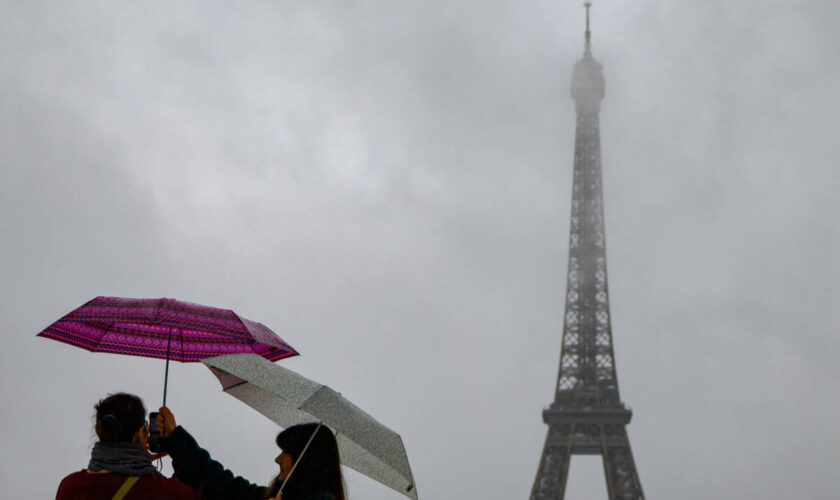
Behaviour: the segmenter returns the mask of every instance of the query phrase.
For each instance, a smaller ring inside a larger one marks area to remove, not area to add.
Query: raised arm
[[[182,427],[177,424],[171,411],[166,407],[161,407],[158,416],[157,426],[163,437],[162,444],[164,450],[170,455],[176,476],[184,483],[201,491],[208,500],[261,500],[267,488],[253,483],[240,476],[236,476],[220,463],[212,459],[208,452],[200,447],[194,438]]]

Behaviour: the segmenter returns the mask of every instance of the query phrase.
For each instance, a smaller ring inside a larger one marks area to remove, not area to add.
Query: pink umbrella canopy
[[[40,332],[38,336],[54,339],[94,352],[104,352],[175,360],[185,362],[196,362],[208,357],[237,353],[252,353],[273,361],[296,355],[297,351],[264,325],[241,317],[231,310],[220,309],[167,298],[155,299],[144,299],[109,297],[99,296],[74,310]]]

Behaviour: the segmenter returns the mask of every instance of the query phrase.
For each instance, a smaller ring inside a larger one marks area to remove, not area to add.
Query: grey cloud
[[[166,295],[231,308],[269,325],[304,353],[287,366],[335,388],[403,436],[422,498],[525,497],[530,489],[545,431],[539,412],[550,401],[557,372],[565,288],[574,114],[568,87],[572,64],[582,51],[582,8],[575,2],[398,5],[386,2],[228,5],[223,3],[50,5],[30,2],[0,7],[11,28],[3,31],[0,131],[3,305],[0,326],[9,345],[3,352],[3,421],[17,431],[2,462],[4,491],[32,497],[32,486],[18,480],[49,456],[51,476],[37,481],[37,496],[50,496],[62,476],[86,464],[91,404],[110,389],[141,391],[150,407],[157,403],[162,366],[151,361],[93,355],[32,337],[39,329],[95,294]],[[650,498],[826,497],[832,489],[838,439],[833,427],[836,386],[837,225],[836,123],[840,70],[835,63],[839,9],[828,1],[803,6],[774,2],[598,2],[593,9],[593,50],[606,67],[607,91],[601,117],[611,308],[621,395],[636,413],[629,430],[644,488]],[[234,471],[262,482],[274,474],[273,426],[221,396],[203,371],[187,365],[174,368],[174,403],[182,421]],[[584,499],[603,495],[602,475],[589,462],[572,462],[587,479],[573,487]],[[349,473],[351,498],[389,498],[387,490]],[[234,445],[225,431],[231,419],[249,423]]]

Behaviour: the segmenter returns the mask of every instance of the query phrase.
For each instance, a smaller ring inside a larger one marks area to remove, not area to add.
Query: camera
[[[151,412],[149,415],[149,450],[153,452],[161,452],[161,443],[162,437],[160,433],[157,428],[157,420],[158,412]]]

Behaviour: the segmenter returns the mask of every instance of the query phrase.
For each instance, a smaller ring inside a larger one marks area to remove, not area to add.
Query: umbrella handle
[[[287,482],[296,468],[318,431],[322,426],[324,422],[319,422],[315,430],[310,437],[291,469],[281,485],[279,492],[282,493],[283,490]]]

